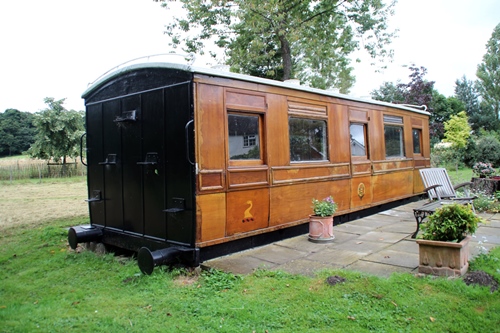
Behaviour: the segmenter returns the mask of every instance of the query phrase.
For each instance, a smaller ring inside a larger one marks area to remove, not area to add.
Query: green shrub
[[[483,192],[475,192],[476,199],[474,199],[474,206],[477,212],[483,212],[492,211],[492,208],[497,206],[496,203],[497,202],[493,196],[488,195]]]
[[[437,209],[435,213],[429,216],[427,221],[423,226],[423,233],[422,238],[427,240],[446,241],[455,241],[460,242],[468,234],[473,234],[476,230],[481,218],[473,212],[470,206],[457,203],[453,203]]]
[[[472,141],[470,146],[468,150],[468,154],[470,157],[470,163],[474,163],[479,161],[492,163],[494,167],[500,166],[500,142],[494,135],[488,134],[473,141]]]

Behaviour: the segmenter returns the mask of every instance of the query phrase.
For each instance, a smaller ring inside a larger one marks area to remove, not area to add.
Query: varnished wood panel
[[[247,110],[251,110],[262,111],[267,108],[266,99],[264,95],[260,94],[256,94],[249,91],[236,91],[227,89],[226,94],[226,109]]]
[[[425,159],[421,158],[423,159],[415,159],[414,164],[415,168],[421,168],[426,167],[430,165],[430,161],[429,159]]]
[[[350,162],[350,143],[349,120],[348,108],[344,105],[335,104],[329,106],[329,130],[328,134],[329,142],[329,155],[332,163],[339,163]]]
[[[396,200],[397,198],[408,197],[413,193],[413,170],[412,170],[382,174],[372,176],[372,183],[373,203]]]
[[[228,169],[228,176],[229,188],[233,188],[249,186],[266,186],[269,184],[268,179],[268,170],[267,166],[264,168],[257,168],[235,169]]]
[[[217,170],[224,169],[226,157],[225,148],[226,119],[223,102],[223,87],[198,84],[196,92],[195,129],[197,160],[200,170]]]
[[[373,172],[376,173],[386,172],[391,171],[405,169],[412,169],[413,167],[413,159],[403,159],[405,160],[393,159],[395,160],[375,161],[373,163]]]
[[[209,190],[219,190],[224,189],[224,174],[223,170],[203,170],[199,172],[199,187],[200,191]]]
[[[264,92],[270,94],[274,94],[288,96],[292,96],[295,98],[308,99],[313,101],[332,102],[334,103],[340,100],[337,98],[304,91],[299,91],[287,88],[268,85],[245,81],[236,80],[227,78],[222,78],[204,75],[202,74],[195,74],[195,81],[201,83],[207,83],[223,87],[230,87],[233,89],[243,89],[258,92]]]
[[[414,184],[413,183],[414,189],[414,193],[419,193],[423,192],[425,187],[424,186],[420,175],[419,170],[414,170],[413,174]]]
[[[369,119],[368,114],[368,110],[364,110],[353,108],[349,108],[349,118],[351,122],[356,122],[366,123]]]
[[[298,166],[280,167],[272,168],[272,180],[273,184],[279,184],[296,182],[301,181],[314,181],[346,177],[350,175],[349,164],[341,164],[337,165],[313,166]]]
[[[326,104],[316,104],[312,101],[308,101],[300,100],[289,98],[288,103],[288,111],[290,114],[306,116],[310,117],[319,116],[327,116],[327,109]]]
[[[371,182],[371,176],[367,176],[363,177],[356,177],[351,179],[351,204],[350,208],[355,209],[359,207],[363,207],[371,205],[373,197]]]
[[[226,216],[226,193],[216,193],[197,196],[196,205],[197,203],[196,211],[197,229],[196,242],[202,242],[222,238],[225,236]]]
[[[418,128],[422,128],[423,124],[423,119],[419,119],[414,117],[411,118],[411,123],[412,127]]]
[[[269,189],[258,189],[254,190],[237,191],[227,193],[227,213],[226,236],[230,236],[235,234],[266,228],[269,223]]]
[[[267,97],[268,109],[265,121],[265,129],[268,134],[266,137],[267,157],[268,165],[288,165],[290,160],[289,139],[289,134],[287,104],[286,96],[278,95],[270,95]]]
[[[372,168],[372,166],[371,161],[357,161],[352,163],[352,174],[353,176],[358,175],[362,175],[371,174]]]
[[[407,115],[406,114],[403,118],[404,124],[404,133],[403,131],[404,138],[405,156],[408,158],[412,158],[414,157],[413,146],[413,135],[412,130],[413,130],[411,122],[411,117]]]
[[[371,160],[385,160],[385,141],[384,134],[383,113],[381,112],[370,111],[369,118],[370,116],[370,121],[368,124],[368,142],[369,156]]]
[[[320,200],[332,194],[335,201],[338,205],[338,212],[349,209],[350,202],[349,179],[343,179],[330,182],[322,182],[298,184],[287,186],[282,186],[271,188],[271,200],[270,226],[275,226],[294,221],[307,219],[309,215],[313,214],[312,207],[312,198]]]
[[[430,159],[430,138],[429,127],[427,119],[424,122],[422,129],[422,156]]]

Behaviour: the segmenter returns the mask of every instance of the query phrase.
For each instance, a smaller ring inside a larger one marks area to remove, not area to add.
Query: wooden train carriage
[[[272,235],[286,238],[291,227],[304,226],[311,211],[311,200],[332,195],[339,206],[338,217],[416,196],[423,189],[417,169],[430,166],[428,114],[426,110],[369,100],[363,100],[323,90],[236,74],[167,63],[146,63],[133,65],[117,70],[94,83],[83,95],[86,105],[88,182],[90,225],[73,227],[68,234],[72,248],[83,242],[96,241],[138,252],[138,262],[143,272],[150,273],[154,266],[179,258],[195,265],[208,258],[264,242]]]

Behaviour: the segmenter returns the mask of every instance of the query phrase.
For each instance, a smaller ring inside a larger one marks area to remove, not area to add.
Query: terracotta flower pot
[[[421,273],[442,276],[461,276],[467,272],[469,264],[468,262],[469,256],[469,241],[472,237],[468,236],[459,243],[425,240],[420,239],[416,241],[419,246],[419,265],[418,272]]]
[[[325,243],[331,242],[335,239],[333,232],[333,216],[329,216],[323,217],[315,215],[310,215],[309,228],[309,236],[308,238],[310,242]]]

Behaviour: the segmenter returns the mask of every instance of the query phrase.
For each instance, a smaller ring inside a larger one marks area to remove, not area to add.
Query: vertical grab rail
[[[87,165],[83,160],[83,139],[85,135],[86,137],[87,133],[85,133],[87,132],[83,133],[80,139],[80,158],[81,162],[84,166],[88,166]]]
[[[195,164],[192,160],[191,162],[190,153],[190,144],[188,128],[190,124],[194,122],[194,119],[193,119],[189,121],[188,121],[185,126],[186,145],[186,156],[187,160],[191,165],[195,165]]]

